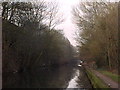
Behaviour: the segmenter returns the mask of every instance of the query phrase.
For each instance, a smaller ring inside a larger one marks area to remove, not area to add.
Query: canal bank
[[[71,66],[73,65],[66,65],[59,67],[55,68],[51,67],[53,68],[37,68],[39,69],[32,71],[34,72],[25,72],[20,74],[18,73],[10,73],[3,75],[3,88],[67,88],[65,89],[70,88],[79,88],[83,89],[88,90],[87,88],[92,88],[91,84],[90,84],[89,80],[86,75],[82,67],[79,67],[75,65]]]
[[[85,70],[90,81],[94,89],[95,87],[96,89],[99,88],[110,88],[106,86],[108,85],[104,85],[106,84],[91,71],[93,70],[87,68],[86,70]]]
[[[93,89],[92,85],[86,73],[87,72],[85,72],[83,67],[79,67],[79,66],[75,68],[75,72],[76,72],[74,76],[69,82],[69,84],[67,88],[78,88],[86,90]]]
[[[93,88],[100,89],[98,88],[103,88],[110,89],[111,88],[118,89],[118,82],[115,82],[110,78],[105,75],[104,75],[96,70],[90,69],[92,68],[85,67],[85,70],[89,79],[90,79],[91,85],[92,83]]]

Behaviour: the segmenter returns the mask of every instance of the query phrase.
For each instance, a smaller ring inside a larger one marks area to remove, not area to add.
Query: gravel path
[[[93,70],[92,70],[96,75],[97,76],[101,79],[111,88],[119,88],[119,90],[120,90],[120,87],[118,83],[114,81],[110,78],[104,75],[97,71]]]

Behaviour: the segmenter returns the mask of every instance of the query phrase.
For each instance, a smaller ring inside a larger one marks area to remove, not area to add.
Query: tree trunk
[[[111,66],[112,68],[111,63],[110,52],[108,49],[108,65],[110,70],[111,70]]]

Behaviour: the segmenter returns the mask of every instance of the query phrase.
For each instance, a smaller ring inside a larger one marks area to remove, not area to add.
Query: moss
[[[93,86],[94,89],[95,87],[95,90],[102,88],[102,90],[103,90],[103,88],[106,90],[108,90],[109,87],[99,78],[93,73],[89,70],[86,70],[86,72],[88,76],[88,77],[90,80]]]

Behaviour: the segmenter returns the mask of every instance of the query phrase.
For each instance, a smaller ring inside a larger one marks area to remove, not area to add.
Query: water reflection
[[[83,70],[83,68],[80,68],[79,73],[79,74],[78,78],[77,83],[81,83],[79,85],[79,87],[84,88],[86,89],[84,90],[89,90],[85,88],[92,88],[91,84],[86,74]]]
[[[69,82],[69,84],[67,88],[81,88],[77,86],[79,85],[77,82],[79,75],[79,70],[77,68],[74,76]]]
[[[89,80],[84,76],[86,75],[82,75],[83,73],[84,72],[80,69],[79,71],[79,69],[74,67],[74,69],[72,66],[68,65],[67,66],[63,66],[59,68],[45,68],[39,69],[33,72],[27,72],[23,74],[17,74],[19,73],[13,74],[4,74],[3,77],[3,88],[67,88],[69,86],[70,88],[70,83],[71,79],[75,78],[75,76],[77,77],[75,81],[78,82],[79,82],[80,85],[77,85],[83,88],[89,85],[88,84],[87,81]],[[79,81],[77,80],[78,78],[81,79],[80,81],[79,79]],[[77,74],[76,72],[77,69]],[[86,82],[85,80],[86,78]],[[82,82],[81,80],[83,80]],[[83,85],[84,84],[86,85]]]

